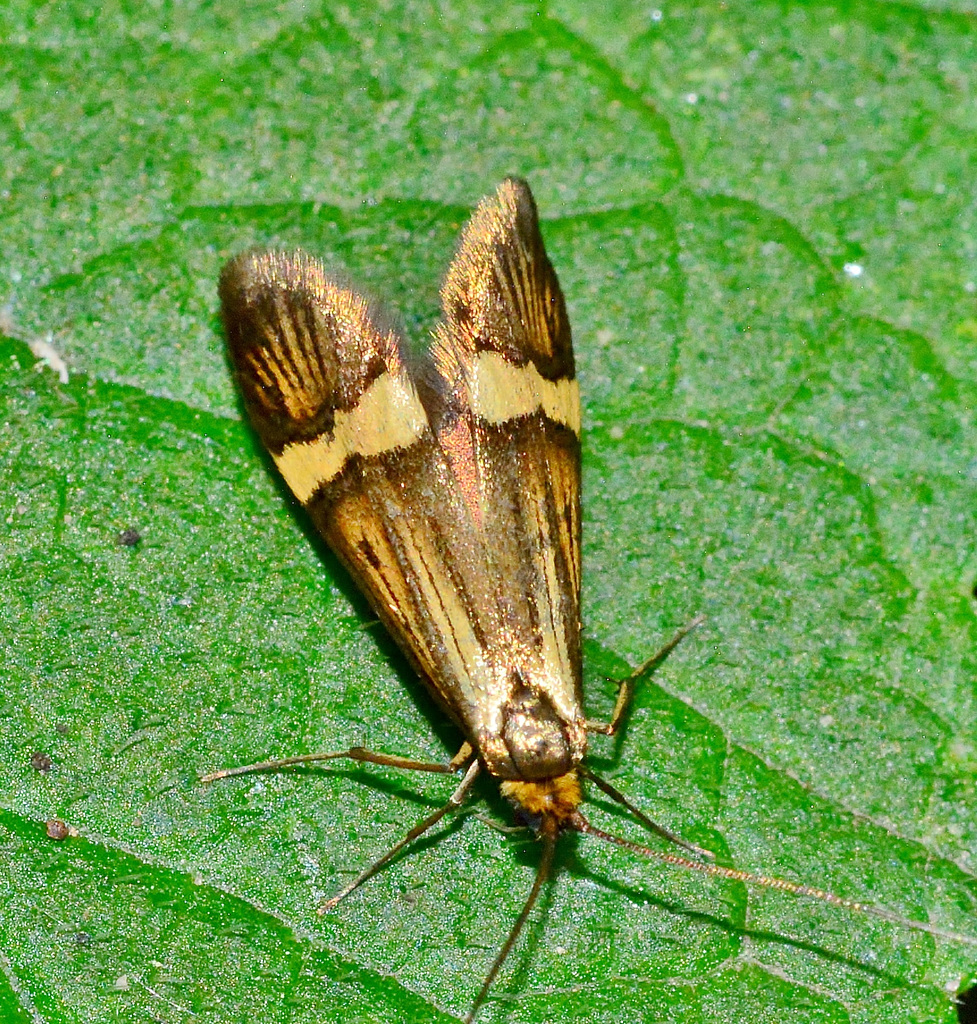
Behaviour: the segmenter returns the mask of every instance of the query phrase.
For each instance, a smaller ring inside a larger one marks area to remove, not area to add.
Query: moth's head
[[[554,778],[542,780],[505,780],[500,783],[501,792],[514,806],[517,816],[536,832],[547,832],[552,834],[568,827],[573,829],[577,814],[577,810],[582,800],[581,785],[575,770]]]

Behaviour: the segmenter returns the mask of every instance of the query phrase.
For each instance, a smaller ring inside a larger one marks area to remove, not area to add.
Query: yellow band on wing
[[[517,418],[541,412],[550,419],[567,427],[579,436],[580,430],[579,386],[575,379],[548,380],[540,375],[532,362],[521,366],[514,365],[497,352],[484,351],[478,354],[474,364],[472,396],[473,410],[477,417],[490,424],[498,425]]]
[[[351,456],[369,457],[408,447],[420,438],[428,427],[428,420],[415,389],[406,377],[387,372],[378,377],[363,394],[358,403],[349,411],[336,411],[333,430],[311,440],[289,444],[274,459],[282,475],[298,499],[306,504],[319,487],[335,479]]]

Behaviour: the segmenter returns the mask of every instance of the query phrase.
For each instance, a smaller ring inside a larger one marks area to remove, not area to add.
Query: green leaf
[[[539,850],[462,814],[324,917],[315,908],[448,795],[452,781],[354,765],[198,784],[198,773],[260,758],[361,745],[431,760],[448,758],[459,741],[300,513],[244,425],[222,353],[215,280],[227,257],[252,245],[304,246],[389,303],[417,340],[437,321],[437,285],[470,207],[508,172],[531,180],[574,325],[585,410],[585,604],[588,713],[607,716],[619,676],[700,611],[709,618],[640,689],[623,738],[592,742],[591,764],[661,822],[743,868],[805,881],[952,930],[975,934],[977,798],[975,603],[977,512],[977,291],[973,8],[968,4],[643,5],[565,0],[551,4],[245,5],[7,4],[1,18],[0,148],[3,169],[0,463],[7,483],[0,522],[0,623],[6,657],[0,748],[0,1017],[7,1021],[448,1022],[466,1012],[530,885]],[[581,836],[563,839],[556,876],[479,1018],[489,1022],[954,1021],[952,994],[974,979],[975,949],[786,896],[667,870]],[[635,823],[591,797],[587,813],[605,827],[643,840]],[[72,372],[67,384],[34,358],[42,342],[60,352]],[[477,791],[486,814],[508,822],[507,809],[489,782]],[[44,832],[53,817],[75,832],[59,843]]]

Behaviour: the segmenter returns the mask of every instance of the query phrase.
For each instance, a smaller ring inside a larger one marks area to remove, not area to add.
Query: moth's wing
[[[428,685],[465,730],[491,773],[508,778],[542,778],[567,772],[583,755],[585,741],[579,695],[579,412],[568,325],[556,278],[544,252],[528,187],[508,181],[474,213],[444,285],[445,315],[429,365],[408,367],[400,341],[361,297],[331,281],[319,262],[301,254],[249,254],[232,261],[221,276],[221,301],[229,348],[250,417],[289,485]]]
[[[545,251],[532,194],[525,183],[511,178],[480,204],[466,228],[442,288],[444,320],[437,330],[434,351],[436,401],[424,396],[431,422],[477,532],[483,538],[485,557],[500,613],[500,631],[492,646],[507,662],[508,691],[496,691],[478,713],[483,735],[497,729],[525,778],[534,776],[533,760],[559,762],[562,743],[574,764],[584,752],[580,684],[580,409],[569,322],[557,278]],[[549,739],[529,723],[551,719],[561,735]]]
[[[403,356],[401,341],[362,297],[332,281],[319,261],[303,253],[247,253],[229,263],[221,275],[220,296],[229,352],[250,418],[286,481],[424,680],[463,727],[482,648],[472,608],[491,606],[492,596],[484,587],[487,574],[482,551]],[[466,591],[460,593],[451,564],[458,558],[467,558]]]

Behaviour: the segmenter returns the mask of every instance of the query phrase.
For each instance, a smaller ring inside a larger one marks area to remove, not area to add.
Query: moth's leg
[[[325,902],[319,909],[320,914],[332,909],[344,898],[376,873],[408,845],[421,836],[436,824],[447,814],[461,805],[467,797],[480,769],[480,762],[476,759],[471,762],[463,779],[445,805],[418,823],[396,844],[361,873],[335,896]]]
[[[682,848],[702,859],[711,861],[715,860],[715,855],[710,851],[700,847],[684,839],[652,819],[636,806],[618,790],[591,770],[580,765],[577,770],[586,778],[590,780],[607,795],[624,807],[645,827],[667,841]]]
[[[504,835],[527,835],[534,836],[532,828],[527,825],[504,825],[484,814],[476,812],[471,815],[490,828]]]
[[[705,615],[698,615],[683,627],[658,651],[636,669],[620,683],[616,704],[609,723],[587,720],[585,724],[587,731],[609,735],[615,735],[633,697],[635,686],[642,678],[660,665],[687,635],[705,621]]]
[[[451,774],[468,764],[464,777],[445,805],[413,827],[402,840],[360,874],[338,894],[323,905],[318,912],[324,913],[378,871],[404,848],[431,828],[446,815],[464,802],[480,770],[480,762],[473,758],[473,747],[466,741],[448,764],[424,762],[356,747],[343,751],[304,755],[255,763],[205,774],[199,780],[206,783],[225,778],[286,767],[345,758],[357,761],[411,770]]]
[[[698,615],[684,626],[658,651],[621,682],[615,707],[609,722],[604,723],[587,720],[586,730],[607,735],[615,735],[633,697],[635,686],[644,676],[658,667],[687,635],[705,620],[705,615]],[[646,815],[614,787],[591,771],[581,767],[581,772],[606,794],[633,814],[642,825],[664,839],[706,860],[714,860],[714,854],[683,839]]]
[[[447,774],[454,774],[471,758],[473,751],[467,740],[448,764],[419,761],[395,755],[370,751],[361,747],[352,747],[345,751],[300,755],[282,759],[271,760],[220,770],[200,776],[200,781],[206,783],[225,778],[257,772],[274,770],[291,766],[340,759],[350,759],[358,761],[411,770]]]

